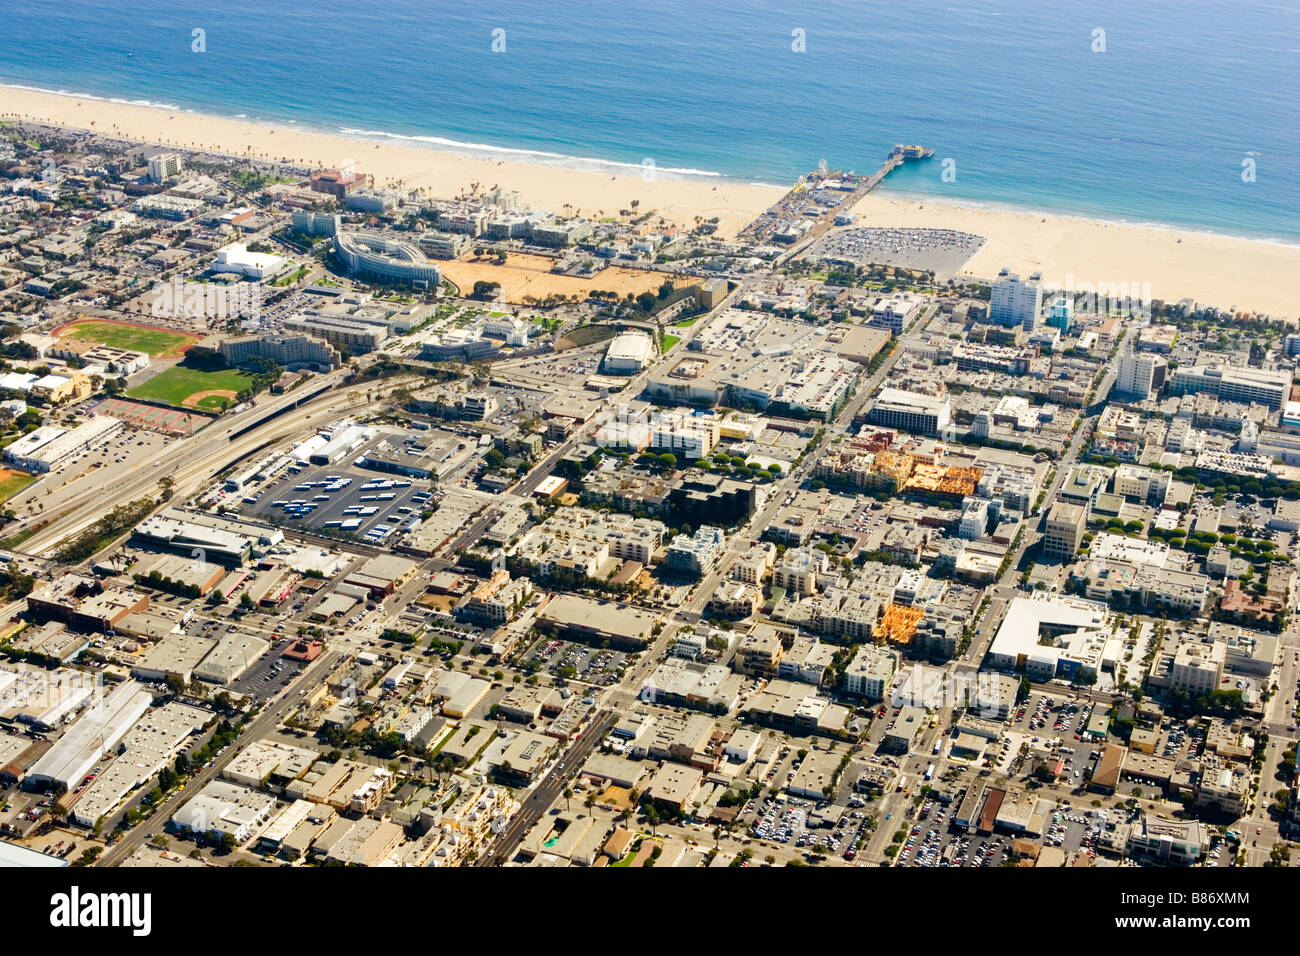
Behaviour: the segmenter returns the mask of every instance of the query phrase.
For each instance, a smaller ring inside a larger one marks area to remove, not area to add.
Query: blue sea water
[[[824,158],[832,168],[874,170],[894,142],[934,146],[937,158],[891,175],[887,190],[1300,242],[1300,4],[1295,0],[563,0],[313,0],[168,0],[164,3],[111,0],[2,0],[0,83],[157,103],[194,111],[383,136],[411,137],[432,147],[474,144],[554,163],[654,163],[660,169],[785,185]],[[205,52],[192,52],[193,30],[204,30]],[[1246,160],[1255,163],[1255,181],[1242,181]]]

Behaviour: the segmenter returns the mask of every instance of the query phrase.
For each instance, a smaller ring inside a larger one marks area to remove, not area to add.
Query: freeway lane
[[[25,550],[32,554],[48,554],[61,542],[91,526],[117,505],[154,492],[163,476],[172,478],[175,497],[181,500],[204,487],[215,473],[267,444],[331,416],[367,407],[386,389],[397,387],[396,381],[388,381],[380,388],[373,389],[371,399],[357,389],[327,391],[317,398],[232,440],[230,436],[247,423],[241,418],[222,426],[220,422],[188,438],[170,444],[163,466],[157,467],[142,463],[123,481],[112,486],[89,489],[61,504],[61,514],[24,543]],[[262,406],[254,410],[260,418],[271,410]]]

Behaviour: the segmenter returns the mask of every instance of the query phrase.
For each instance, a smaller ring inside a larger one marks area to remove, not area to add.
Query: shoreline
[[[1130,229],[1147,229],[1170,232],[1183,237],[1196,236],[1214,240],[1238,241],[1277,246],[1286,249],[1300,249],[1300,236],[1295,239],[1272,235],[1253,235],[1225,232],[1205,227],[1196,227],[1152,220],[1127,219],[1104,215],[1090,215],[1077,212],[1057,211],[1041,206],[1022,205],[1002,200],[948,197],[905,189],[892,189],[886,179],[871,195],[901,203],[925,204],[975,212],[1008,213],[1065,221],[1085,222]]]
[[[467,158],[523,163],[527,165],[595,173],[621,170],[625,173],[640,173],[641,164],[598,157],[560,153],[544,149],[462,141],[435,134],[404,133],[378,129],[365,129],[331,124],[233,114],[210,113],[197,108],[147,100],[40,87],[0,80],[0,100],[7,91],[77,100],[85,99],[110,105],[141,108],[300,133],[308,133],[377,144],[403,145]],[[1064,208],[1016,203],[1012,200],[948,196],[905,188],[893,189],[887,180],[878,187],[880,194],[896,201],[926,203],[963,209],[1019,213],[1065,220],[1078,220],[1125,227],[1160,229],[1187,235],[1265,243],[1286,247],[1300,247],[1300,238],[1263,233],[1256,234],[1227,232],[1206,226],[1147,219],[1127,219],[1112,213],[1088,213]],[[684,167],[656,167],[656,173],[669,181],[701,182],[786,191],[794,184],[784,185],[719,171]]]
[[[746,184],[712,176],[625,165],[597,170],[438,147],[428,142],[407,143],[396,137],[361,137],[298,124],[277,124],[75,94],[40,92],[26,87],[0,84],[0,120],[15,116],[75,130],[89,130],[136,142],[273,162],[285,162],[317,168],[337,168],[352,161],[359,172],[372,176],[375,187],[419,191],[431,198],[451,198],[475,184],[482,190],[498,185],[519,191],[527,206],[598,217],[615,215],[636,201],[639,212],[654,211],[667,222],[692,229],[696,219],[718,219],[718,236],[730,238],[783,194],[786,188]]]
[[[129,141],[334,169],[350,160],[378,186],[398,188],[435,198],[451,198],[475,185],[481,190],[497,185],[519,191],[526,205],[601,219],[631,208],[685,228],[716,217],[719,238],[731,238],[789,188],[742,182],[704,171],[656,169],[647,177],[635,166],[593,159],[585,169],[581,158],[552,155],[556,162],[543,162],[544,151],[455,148],[450,140],[359,130],[353,135],[300,124],[275,124],[85,94],[40,91],[26,86],[0,84],[0,113],[72,129],[106,133]],[[1294,319],[1300,314],[1300,300],[1288,278],[1300,273],[1300,244],[1279,239],[1247,238],[1158,223],[1130,223],[973,200],[941,198],[883,188],[853,206],[857,227],[949,228],[984,236],[985,244],[956,275],[994,278],[1002,268],[1024,275],[1040,272],[1046,285],[1074,282],[1149,284],[1152,297],[1169,301],[1190,298],[1207,305]]]

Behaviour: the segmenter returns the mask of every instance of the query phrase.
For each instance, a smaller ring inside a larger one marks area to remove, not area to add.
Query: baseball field
[[[235,403],[238,392],[252,386],[253,378],[251,374],[237,370],[203,371],[178,364],[126,392],[129,397],[165,402],[174,406],[196,408],[207,411],[218,412]]]

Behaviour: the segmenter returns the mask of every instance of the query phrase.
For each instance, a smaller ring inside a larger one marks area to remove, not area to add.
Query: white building
[[[842,686],[845,693],[861,696],[870,700],[883,700],[897,670],[898,656],[893,650],[868,644],[860,647],[843,673]]]
[[[63,737],[30,768],[26,780],[34,784],[61,785],[70,791],[78,787],[97,762],[106,754],[114,752],[132,726],[147,712],[152,704],[153,694],[135,681],[129,680],[120,684],[111,692],[95,701],[77,721],[64,733]]]
[[[984,536],[988,527],[989,509],[990,502],[985,499],[967,499],[960,522],[958,532],[959,537],[966,540],[975,540]]]
[[[725,543],[725,536],[721,529],[703,525],[691,536],[680,534],[673,538],[667,550],[666,565],[672,569],[698,575],[703,573],[715,563]]]
[[[22,468],[38,472],[49,472],[96,443],[106,441],[123,428],[123,423],[119,420],[106,415],[99,415],[70,429],[55,425],[43,426],[29,433],[5,448],[4,452],[5,458]]]
[[[1117,379],[1114,388],[1117,394],[1140,399],[1149,398],[1157,387],[1157,371],[1162,370],[1166,361],[1160,356],[1148,353],[1127,352],[1119,358]]]
[[[1042,304],[1042,289],[1036,281],[1022,281],[1017,275],[1009,275],[998,279],[992,286],[989,318],[992,323],[1008,327],[1021,327],[1027,331],[1033,331],[1037,326]]]
[[[1176,650],[1170,674],[1170,685],[1193,696],[1207,695],[1218,689],[1222,680],[1226,656],[1226,646],[1219,641],[1207,643],[1185,643]]]
[[[652,353],[652,343],[649,335],[639,331],[629,331],[620,334],[611,341],[605,357],[605,371],[614,374],[636,374],[644,369]]]
[[[871,319],[868,324],[873,327],[885,329],[896,335],[900,335],[905,327],[919,314],[924,302],[920,297],[910,293],[899,292],[889,297],[882,297],[873,306]]]
[[[221,781],[212,781],[173,816],[171,822],[174,827],[183,832],[203,833],[221,837],[227,834],[232,835],[238,845],[247,841],[261,824],[268,820],[277,805],[275,798],[234,784]]]
[[[267,253],[251,252],[246,244],[234,243],[219,250],[210,271],[217,273],[238,273],[255,280],[263,280],[284,270],[287,260],[282,257]]]
[[[175,153],[168,152],[155,155],[148,160],[149,178],[152,182],[161,183],[179,175],[184,167],[183,158]]]
[[[872,404],[869,415],[871,423],[917,434],[937,435],[947,428],[951,420],[951,404],[948,398],[887,387],[882,389]]]

